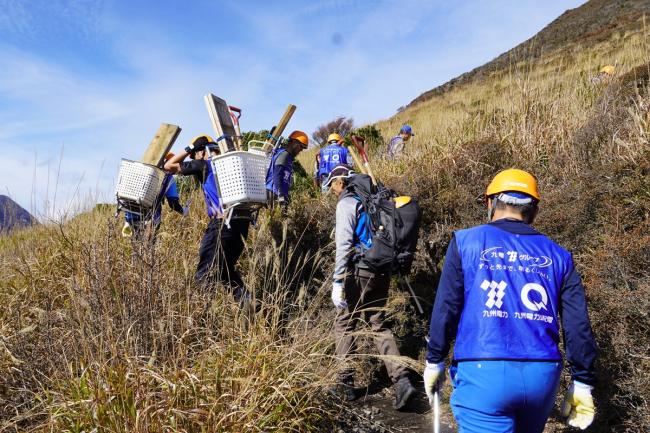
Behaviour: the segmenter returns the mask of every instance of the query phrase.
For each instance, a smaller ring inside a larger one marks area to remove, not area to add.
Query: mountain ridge
[[[578,46],[584,49],[610,38],[615,31],[627,31],[636,26],[640,27],[644,25],[642,19],[644,15],[650,15],[650,0],[591,0],[576,8],[567,10],[532,37],[498,56],[491,61],[462,74],[433,89],[424,92],[401,109],[410,108],[420,103],[447,92],[456,87],[464,85],[476,80],[482,80],[491,75],[508,69],[512,65],[522,61],[538,60],[548,53],[558,50],[567,50]]]

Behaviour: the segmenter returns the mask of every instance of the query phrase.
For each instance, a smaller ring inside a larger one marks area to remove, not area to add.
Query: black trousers
[[[200,245],[199,258],[195,278],[197,282],[205,287],[209,287],[218,281],[230,287],[236,300],[240,299],[245,293],[244,283],[239,273],[236,269],[236,264],[244,248],[244,242],[247,238],[250,224],[250,219],[234,219],[230,221],[230,227],[226,226],[222,219],[212,218],[205,231]]]

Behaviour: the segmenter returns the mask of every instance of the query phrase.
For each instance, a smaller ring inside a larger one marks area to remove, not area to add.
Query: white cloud
[[[176,123],[183,128],[177,148],[201,132],[212,132],[201,97],[209,90],[244,108],[242,123],[244,130],[268,128],[277,121],[289,102],[299,106],[289,127],[308,131],[338,115],[352,116],[361,124],[391,115],[395,109],[427,90],[498,55],[548,23],[548,7],[508,0],[495,5],[476,1],[450,4],[445,2],[332,0],[285,7],[264,3],[253,9],[241,3],[228,4],[231,17],[247,33],[236,43],[217,30],[202,31],[196,25],[186,30],[197,33],[196,45],[186,45],[159,22],[104,14],[89,1],[68,2],[57,18],[70,33],[77,28],[83,35],[104,35],[115,69],[93,74],[70,63],[19,49],[6,43],[0,45],[0,144],[4,154],[12,155],[6,170],[0,171],[0,185],[26,207],[32,200],[32,175],[36,173],[34,201],[38,210],[45,210],[44,197],[48,196],[47,163],[55,167],[62,144],[66,145],[55,214],[90,190],[110,200],[120,157],[138,159],[161,122]],[[4,0],[5,12],[0,12],[0,31],[29,32],[38,16],[17,2]],[[21,158],[36,151],[39,158],[35,168]],[[83,175],[82,194],[75,194],[76,186]]]

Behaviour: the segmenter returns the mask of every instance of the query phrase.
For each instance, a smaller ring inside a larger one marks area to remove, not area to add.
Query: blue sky
[[[243,109],[242,130],[267,129],[277,121],[289,102],[299,106],[288,128],[312,132],[317,126],[339,115],[352,116],[358,125],[385,118],[423,92],[488,61],[530,37],[567,9],[582,5],[583,0],[518,0],[468,1],[374,0],[273,1],[221,0],[175,1],[75,0],[0,0],[0,148],[5,159],[0,175],[0,194],[7,194],[40,217],[56,217],[97,201],[110,201],[120,157],[139,159],[161,122],[179,124],[183,129],[175,148],[184,147],[190,138],[203,132],[213,133],[201,97],[211,91]]]

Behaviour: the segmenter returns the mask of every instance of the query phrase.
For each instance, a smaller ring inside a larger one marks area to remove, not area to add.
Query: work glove
[[[583,430],[587,428],[593,422],[595,411],[594,403],[591,394],[592,386],[574,380],[567,391],[565,397],[562,410],[562,416],[568,417],[567,421],[570,426],[577,427]]]
[[[190,144],[184,149],[186,153],[191,154],[195,153],[196,152],[205,150],[205,144]]]
[[[133,234],[133,229],[131,225],[127,222],[125,222],[121,232],[122,233],[122,237],[127,238],[131,237]]]
[[[182,209],[182,216],[184,217],[188,216],[190,211],[189,206],[188,204],[188,206],[184,206]]]
[[[338,308],[347,308],[347,303],[345,300],[344,289],[342,281],[334,281],[333,284],[331,296],[333,304]]]
[[[426,366],[423,373],[424,385],[426,393],[430,403],[433,403],[433,396],[434,392],[440,388],[444,382],[445,378],[445,372],[444,374],[445,367],[444,362],[436,363],[430,363],[426,360]]]

